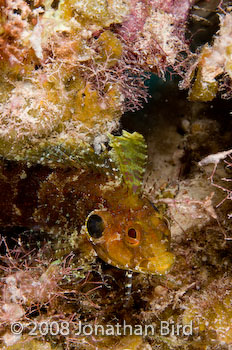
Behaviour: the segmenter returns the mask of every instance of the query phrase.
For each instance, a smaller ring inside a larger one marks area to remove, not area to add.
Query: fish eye
[[[130,228],[128,231],[128,237],[135,239],[137,235],[137,233],[135,229],[134,228]]]
[[[102,219],[99,215],[93,214],[88,218],[87,225],[87,229],[90,236],[94,238],[101,238],[104,230],[105,228],[104,223]]]
[[[127,244],[131,246],[137,246],[140,242],[140,231],[135,229],[135,228],[131,227],[133,228],[129,228],[127,232],[126,239]]]

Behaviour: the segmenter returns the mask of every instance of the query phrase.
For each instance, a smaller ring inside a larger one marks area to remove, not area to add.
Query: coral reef
[[[6,350],[21,349],[34,346],[39,349],[56,347],[60,350],[73,349],[148,349],[204,349],[209,345],[213,350],[220,349],[227,350],[232,341],[229,330],[231,319],[231,242],[230,221],[227,214],[231,212],[230,201],[225,201],[217,211],[216,206],[225,196],[219,188],[213,187],[207,179],[212,172],[212,166],[206,172],[196,164],[208,154],[215,154],[219,144],[226,149],[230,141],[230,133],[222,129],[222,118],[217,109],[217,102],[212,109],[207,105],[191,103],[183,100],[183,94],[173,94],[173,84],[163,98],[172,97],[169,104],[160,100],[155,102],[159,112],[154,121],[152,112],[147,134],[148,150],[148,163],[143,188],[144,193],[158,208],[160,213],[164,210],[169,212],[169,224],[172,235],[171,248],[176,260],[171,270],[163,276],[134,273],[131,300],[125,308],[125,278],[122,270],[100,262],[87,240],[84,233],[78,234],[79,220],[84,224],[86,213],[74,209],[69,192],[73,194],[73,204],[76,202],[75,181],[78,181],[78,169],[52,169],[38,165],[27,168],[25,164],[8,162],[3,174],[14,188],[22,188],[21,197],[28,192],[27,202],[35,198],[36,181],[45,179],[40,189],[40,204],[47,200],[48,209],[38,206],[38,217],[43,217],[43,225],[47,225],[45,233],[33,224],[30,231],[24,227],[17,233],[19,222],[11,228],[4,222],[1,263],[1,339]],[[146,157],[144,143],[129,144],[129,132],[120,136],[111,136],[110,158],[115,160],[107,170],[111,175],[106,174],[105,168],[92,166],[83,172],[80,191],[86,183],[90,192],[86,192],[90,202],[95,199],[87,194],[99,192],[98,186],[102,182],[100,201],[108,198],[104,193],[110,193],[110,202],[122,206],[122,201],[135,211],[130,196],[124,194],[113,184],[115,192],[111,192],[114,175],[118,175],[117,184],[123,183],[138,195]],[[39,328],[33,338],[29,334],[34,324],[25,326],[23,336],[13,336],[9,325],[19,321],[26,325],[29,321],[39,325],[43,322],[56,323],[68,322],[70,328],[68,335],[39,335]],[[75,334],[80,322],[93,328],[96,324],[107,329],[118,324],[123,327],[124,322],[136,329],[136,325],[143,327],[141,332],[135,336],[128,333],[88,336]],[[174,334],[161,335],[161,320],[173,324],[188,325],[193,320],[193,335],[186,335],[175,328]],[[214,175],[214,183],[227,175],[220,161]],[[23,211],[23,202],[19,198],[17,205],[24,218],[31,216],[29,207]],[[54,224],[58,217],[47,218],[55,203],[61,223]],[[68,209],[72,218],[79,214],[78,221],[64,219]],[[106,163],[107,155],[99,154],[97,160]],[[135,134],[131,140],[143,140],[140,134]],[[20,219],[15,209],[15,217],[11,214],[10,219]],[[164,127],[164,114],[169,122]],[[122,212],[117,224],[123,221]],[[33,182],[33,190],[26,187]],[[145,326],[149,326],[149,332],[145,334]],[[148,203],[144,198],[143,203],[150,208]],[[114,172],[111,167],[121,169]],[[150,330],[153,325],[155,333]]]
[[[0,226],[0,347],[5,350],[33,349],[38,350],[130,350],[229,350],[232,344],[231,239],[231,132],[230,103],[218,97],[231,98],[231,9],[227,1],[202,2],[193,0],[34,0],[0,0]],[[194,39],[195,33],[201,31],[203,22],[210,34],[204,40]],[[143,112],[134,112],[142,108],[150,93],[154,96]],[[160,78],[152,92],[150,77],[155,75]],[[213,13],[213,24],[209,15]]]
[[[204,292],[197,296],[197,294],[192,296],[188,306],[184,312],[183,317],[183,323],[189,323],[192,319],[197,330],[198,328],[199,334],[203,332],[205,337],[212,340],[212,343],[215,337],[219,342],[227,344],[232,344],[232,331],[231,327],[232,321],[232,312],[231,303],[232,297],[230,289],[231,284],[231,280],[222,278],[216,282],[212,282],[206,289]],[[225,294],[225,290],[227,291]]]
[[[220,15],[220,28],[211,47],[209,44],[204,45],[198,58],[196,76],[189,92],[189,100],[209,101],[213,100],[219,91],[223,98],[231,98],[231,40],[232,20],[232,16],[230,12],[226,12]]]
[[[0,111],[1,115],[0,138],[0,154],[7,159],[58,165],[60,160],[65,165],[65,156],[59,153],[60,148],[66,153],[76,155],[90,144],[94,144],[98,150],[106,140],[106,133],[114,130],[121,115],[126,110],[134,110],[142,107],[142,100],[147,100],[148,94],[147,87],[144,83],[148,76],[148,71],[158,73],[163,76],[169,66],[180,73],[186,60],[184,52],[189,52],[188,60],[191,61],[191,55],[184,37],[185,27],[188,12],[192,4],[187,0],[181,10],[178,2],[173,5],[168,2],[166,6],[157,1],[101,1],[48,1],[28,2],[21,0],[13,2],[7,0],[1,2],[0,58],[1,78]]]

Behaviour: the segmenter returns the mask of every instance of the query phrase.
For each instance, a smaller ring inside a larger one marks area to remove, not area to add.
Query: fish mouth
[[[161,255],[157,256],[147,259],[142,260],[139,265],[138,270],[145,273],[158,274],[162,275],[167,273],[171,268],[174,263],[175,259],[175,257],[172,253],[167,251]]]

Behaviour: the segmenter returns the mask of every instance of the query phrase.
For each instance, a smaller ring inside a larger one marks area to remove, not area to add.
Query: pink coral
[[[19,0],[14,1],[6,0],[1,0],[0,5],[1,26],[0,45],[0,61],[8,61],[12,65],[17,64],[21,64],[24,60],[28,53],[28,49],[24,46],[20,38],[21,38],[22,33],[26,28],[29,25],[28,20],[31,15],[31,11],[29,7],[24,0]]]
[[[148,15],[148,9],[146,3],[144,0],[140,1],[135,0],[131,0],[131,11],[129,15],[127,16],[120,29],[119,32],[122,36],[123,39],[128,40],[134,41],[139,33],[143,30],[143,27],[145,22]]]
[[[164,0],[166,1],[160,0],[151,0],[153,10],[154,9],[156,9],[170,13],[175,16],[176,20],[181,20],[179,21],[185,22],[187,18],[191,7],[196,1],[197,0]]]
[[[140,1],[131,0],[130,5],[130,13],[126,18],[119,30],[121,36],[126,41],[127,45],[136,56],[138,66],[141,65],[145,70],[149,70],[163,77],[167,69],[171,67],[173,70],[182,75],[183,71],[188,71],[189,62],[193,56],[189,49],[188,44],[185,39],[186,25],[189,12],[195,0],[172,0],[162,1],[158,0]]]

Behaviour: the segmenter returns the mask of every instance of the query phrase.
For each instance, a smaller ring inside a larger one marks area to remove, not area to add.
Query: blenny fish
[[[164,274],[170,269],[174,261],[174,255],[169,251],[170,239],[170,233],[166,221],[152,204],[142,193],[142,182],[146,161],[146,146],[143,136],[137,133],[130,134],[124,130],[122,136],[115,136],[109,135],[110,142],[98,156],[93,149],[89,149],[88,156],[84,156],[79,165],[64,153],[62,157],[68,158],[70,162],[69,166],[63,166],[59,161],[59,166],[30,165],[17,162],[2,161],[0,177],[0,224],[3,228],[7,226],[38,227],[52,234],[58,232],[68,232],[84,230],[98,256],[105,262],[121,269],[151,274]]]

